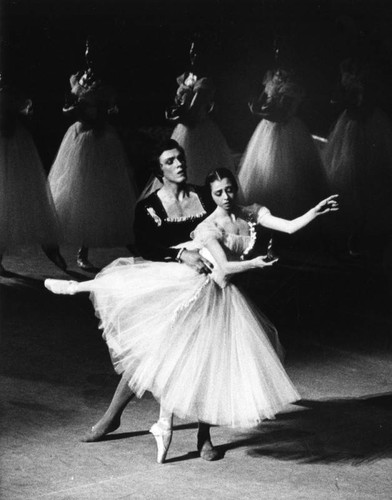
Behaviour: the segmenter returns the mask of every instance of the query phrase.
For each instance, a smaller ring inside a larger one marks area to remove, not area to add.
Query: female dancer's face
[[[163,152],[160,157],[159,160],[163,176],[167,181],[177,184],[180,184],[186,181],[187,178],[186,173],[186,165],[184,156],[182,152],[177,149],[171,149]]]
[[[220,180],[216,180],[211,183],[211,194],[213,199],[217,206],[225,210],[225,211],[229,211],[234,207],[236,198],[236,189],[233,185],[231,179],[225,178]]]

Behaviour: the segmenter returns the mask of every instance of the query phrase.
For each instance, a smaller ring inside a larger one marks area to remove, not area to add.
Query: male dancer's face
[[[159,158],[159,160],[164,180],[165,181],[170,183],[179,184],[185,183],[187,179],[186,170],[186,165],[185,158],[183,152],[175,148],[176,149],[167,150],[163,152]]]

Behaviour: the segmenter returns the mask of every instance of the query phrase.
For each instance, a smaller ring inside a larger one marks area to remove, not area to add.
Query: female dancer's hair
[[[238,192],[238,184],[233,173],[228,169],[226,168],[219,168],[212,171],[207,175],[205,183],[205,186],[209,188],[214,181],[218,180],[229,179],[231,182],[234,188],[236,193]]]
[[[152,159],[151,168],[153,175],[161,181],[163,177],[162,171],[159,159],[162,153],[169,150],[176,149],[182,153],[185,159],[185,153],[183,147],[179,145],[179,143],[173,139],[168,139],[162,142],[161,142],[155,147],[153,152]]]

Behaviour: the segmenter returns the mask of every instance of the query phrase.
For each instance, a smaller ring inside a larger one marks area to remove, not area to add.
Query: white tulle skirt
[[[226,141],[218,126],[208,117],[193,126],[184,125],[180,123],[175,128],[172,135],[172,139],[176,140],[184,149],[186,154],[188,178],[189,183],[199,185],[204,185],[207,174],[215,169],[224,167],[230,169],[234,174],[234,164],[232,156]]]
[[[92,283],[91,298],[101,323],[115,369],[128,379],[130,388],[140,397],[145,391],[151,391],[164,407],[179,416],[220,425],[244,427],[254,426],[266,418],[272,418],[287,405],[300,397],[287,375],[276,352],[281,352],[276,330],[269,321],[249,303],[234,285],[222,289],[209,277],[198,274],[184,264],[152,262],[129,259],[119,259],[102,271]]]
[[[97,133],[91,130],[84,130],[81,122],[76,122],[67,130],[50,173],[49,180],[54,200],[66,243],[96,247],[110,247],[128,244],[134,240],[132,230],[136,200],[136,193],[129,175],[130,167],[124,148],[114,128],[108,125],[101,131]]]
[[[41,161],[31,135],[23,126],[17,126],[15,133],[10,137],[1,136],[0,141],[0,251],[19,245],[31,244],[54,245],[58,243],[59,237],[59,228],[52,198]]]
[[[357,224],[360,220],[367,221],[365,230],[367,233],[389,231],[392,214],[392,125],[386,114],[377,108],[368,118],[359,120],[351,118],[346,110],[342,113],[330,135],[323,156],[324,163],[330,190],[341,195],[341,204],[340,225],[348,225]]]
[[[242,196],[245,204],[259,203],[269,207],[273,214],[283,217],[291,218],[299,215],[310,208],[326,194],[326,180],[320,156],[310,133],[304,123],[299,119],[295,117],[284,123],[277,123],[266,120],[260,122],[249,142],[241,162],[238,177]]]

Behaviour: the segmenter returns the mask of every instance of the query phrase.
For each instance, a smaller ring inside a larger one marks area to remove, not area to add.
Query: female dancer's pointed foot
[[[162,464],[165,462],[172,438],[172,428],[165,429],[160,426],[158,421],[151,427],[150,432],[154,437],[156,441],[157,447],[157,463]]]
[[[57,294],[61,294],[72,295],[76,293],[78,282],[74,281],[61,280],[51,279],[46,279],[44,282],[45,287],[53,293]]]
[[[120,426],[120,419],[114,419],[108,424],[106,424],[99,422],[90,429],[81,439],[82,442],[95,442],[99,441],[103,438],[108,434],[117,430]]]

